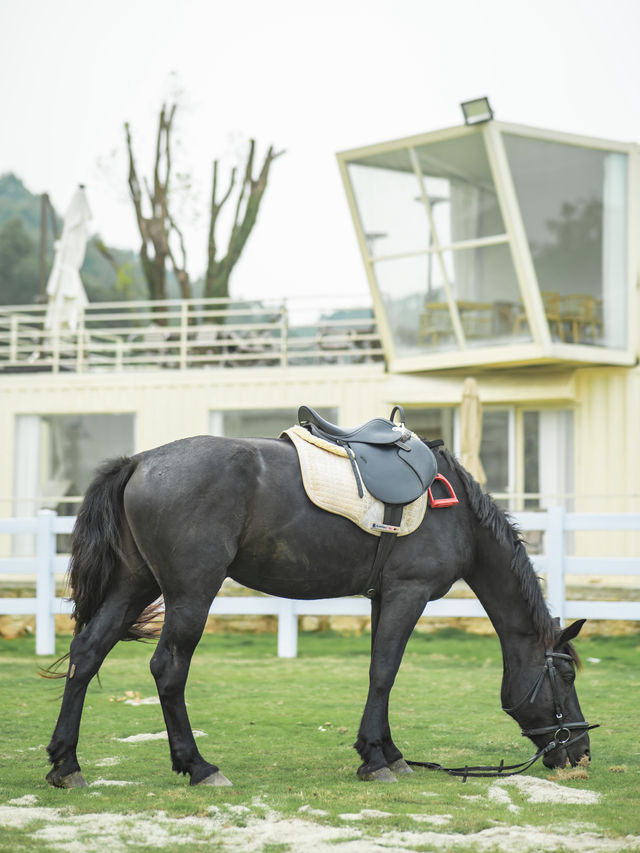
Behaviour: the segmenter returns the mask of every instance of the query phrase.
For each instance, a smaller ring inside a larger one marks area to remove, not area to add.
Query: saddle
[[[386,504],[403,506],[417,499],[429,489],[437,474],[437,464],[432,449],[404,426],[404,413],[401,406],[395,406],[389,419],[377,418],[353,429],[343,428],[329,422],[308,406],[301,406],[298,413],[299,423],[313,434],[325,440],[344,447],[350,458],[360,497],[363,495],[362,482],[374,497]],[[396,413],[400,413],[401,423],[397,425],[394,421]]]
[[[431,448],[405,427],[402,406],[394,406],[389,419],[376,418],[353,429],[342,428],[325,420],[309,406],[300,406],[298,413],[299,424],[317,437],[338,445],[347,452],[356,481],[360,498],[364,495],[363,482],[368,492],[384,504],[383,522],[371,525],[381,532],[376,554],[363,594],[373,600],[379,593],[382,571],[400,530],[404,506],[416,500],[428,491],[431,505],[453,506],[458,501],[450,485],[437,471],[437,463]],[[451,495],[446,499],[434,502],[430,487],[436,479],[445,481]],[[400,416],[400,424],[394,423],[397,412]],[[438,441],[430,444],[435,447],[443,442]]]

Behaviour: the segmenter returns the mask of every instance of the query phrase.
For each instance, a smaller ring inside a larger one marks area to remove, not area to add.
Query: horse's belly
[[[228,575],[234,580],[248,587],[270,594],[284,597],[306,599],[325,598],[356,594],[363,591],[375,554],[377,539],[361,532],[350,522],[318,510],[320,517],[308,518],[306,512],[283,527],[274,527],[270,530],[261,525],[255,536],[245,540],[228,570]]]

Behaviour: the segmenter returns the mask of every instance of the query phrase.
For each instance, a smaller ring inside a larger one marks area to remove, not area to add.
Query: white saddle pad
[[[286,435],[292,442],[297,450],[303,483],[308,496],[313,503],[322,509],[347,518],[372,535],[381,536],[381,531],[372,525],[383,524],[384,504],[372,496],[363,484],[364,496],[360,498],[350,459],[345,449],[313,435],[306,429],[300,426],[293,426],[282,433],[281,437]],[[398,536],[407,535],[415,531],[421,523],[426,511],[428,494],[424,493],[420,498],[404,507]]]

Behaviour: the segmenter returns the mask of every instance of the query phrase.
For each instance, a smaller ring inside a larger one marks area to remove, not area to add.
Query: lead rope
[[[467,778],[499,778],[517,775],[524,772],[543,756],[566,744],[569,741],[557,741],[553,738],[546,746],[537,751],[535,755],[526,761],[519,764],[505,765],[503,760],[497,765],[479,765],[459,767],[447,767],[435,762],[425,762],[410,760],[406,760],[407,765],[423,767],[427,769],[441,771],[453,776],[462,777],[462,781],[466,782]],[[598,727],[598,724],[592,725],[585,723],[585,730],[571,741],[573,743],[585,736],[588,731]],[[576,727],[583,724],[568,724]]]

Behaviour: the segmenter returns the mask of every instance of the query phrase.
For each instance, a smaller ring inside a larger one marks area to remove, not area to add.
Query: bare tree
[[[187,259],[183,235],[170,212],[169,206],[171,173],[171,135],[177,105],[173,104],[169,109],[164,103],[160,112],[156,139],[154,168],[152,185],[145,178],[142,186],[138,177],[134,155],[130,124],[125,122],[126,141],[129,159],[128,185],[135,212],[141,240],[140,259],[151,299],[159,300],[167,298],[166,275],[167,261],[170,262],[179,285],[182,298],[191,297],[191,286],[187,268]],[[177,244],[177,250],[173,248],[172,242]]]
[[[138,177],[130,125],[125,123],[126,138],[129,161],[128,185],[135,212],[141,240],[140,259],[151,299],[165,299],[167,295],[167,263],[171,264],[183,298],[190,298],[191,291],[184,237],[171,212],[170,200],[172,130],[177,104],[173,103],[169,108],[165,103],[160,111],[156,142],[152,185],[145,179],[142,185]],[[237,196],[232,224],[224,255],[219,256],[216,234],[220,212],[236,189],[237,169],[233,167],[228,187],[219,199],[218,176],[219,162],[214,160],[204,293],[204,297],[228,297],[230,275],[239,259],[257,219],[258,212],[265,191],[272,162],[284,152],[275,152],[272,145],[267,151],[259,174],[254,178],[255,140],[251,139]]]
[[[258,176],[254,179],[255,140],[251,139],[244,169],[244,174],[236,202],[234,216],[225,253],[222,257],[218,257],[218,245],[216,239],[216,229],[220,212],[233,193],[236,184],[237,168],[233,167],[227,188],[218,201],[218,159],[213,162],[213,172],[208,243],[208,257],[204,293],[205,297],[229,297],[229,277],[238,261],[255,224],[262,199],[265,191],[272,162],[284,152],[274,152],[273,146],[269,147]]]

